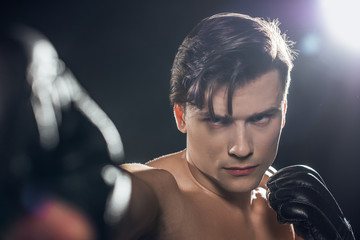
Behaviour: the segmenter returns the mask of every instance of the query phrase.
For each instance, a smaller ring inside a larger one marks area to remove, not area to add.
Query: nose
[[[245,125],[242,125],[237,127],[236,131],[234,131],[233,141],[230,143],[229,152],[230,155],[240,159],[245,159],[252,155],[253,153],[253,146],[250,134],[248,133]]]

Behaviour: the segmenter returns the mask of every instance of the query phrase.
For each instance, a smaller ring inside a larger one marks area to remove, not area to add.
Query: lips
[[[251,174],[256,168],[258,166],[249,166],[247,167],[228,167],[224,168],[228,173],[234,176],[243,176]]]

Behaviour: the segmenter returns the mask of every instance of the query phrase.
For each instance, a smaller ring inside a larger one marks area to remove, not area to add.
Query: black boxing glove
[[[71,72],[59,58],[53,46],[43,35],[32,29],[22,26],[0,31],[0,89],[7,89],[0,94],[0,159],[1,163],[0,174],[0,239],[85,239],[76,235],[69,237],[78,229],[75,223],[64,220],[60,227],[58,219],[69,219],[80,215],[78,222],[90,223],[95,239],[114,239],[109,232],[120,221],[129,201],[131,192],[131,178],[117,166],[123,161],[123,148],[120,136],[114,124],[82,87]],[[52,232],[58,227],[60,232],[69,234],[60,236]],[[55,223],[47,219],[57,219]],[[72,227],[74,232],[68,231]]]
[[[270,177],[267,183],[268,189],[268,198],[270,205],[277,213],[279,223],[289,223],[293,224],[296,234],[307,240],[320,240],[325,239],[330,240],[354,240],[355,238],[349,223],[345,218],[342,211],[334,198],[326,186],[320,175],[313,169],[307,166],[299,165],[285,167]]]

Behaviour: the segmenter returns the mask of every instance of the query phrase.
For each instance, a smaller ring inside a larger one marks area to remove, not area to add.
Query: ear
[[[286,119],[285,121],[286,117],[287,107],[287,99],[285,99],[284,102],[283,106],[283,110],[282,125],[282,129],[285,125]]]
[[[176,122],[178,130],[183,133],[186,133],[185,114],[184,116],[184,107],[178,104],[175,104],[173,109]]]

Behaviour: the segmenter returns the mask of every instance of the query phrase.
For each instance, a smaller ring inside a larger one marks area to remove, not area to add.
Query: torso
[[[146,164],[155,169],[162,169],[169,173],[162,183],[161,178],[162,174],[158,174],[159,178],[153,182],[151,179],[151,174],[142,174],[139,170],[142,166],[137,166],[135,170],[128,166],[125,168],[141,178],[154,188],[158,199],[160,203],[160,215],[158,219],[157,228],[152,239],[181,240],[185,239],[190,240],[199,240],[204,239],[208,240],[231,239],[241,240],[256,239],[263,240],[300,239],[295,237],[292,226],[287,224],[279,224],[276,219],[276,213],[269,207],[265,196],[267,176],[265,176],[259,187],[252,191],[251,203],[248,207],[244,208],[228,201],[202,187],[192,176],[185,157],[185,151],[177,153],[156,159]]]

